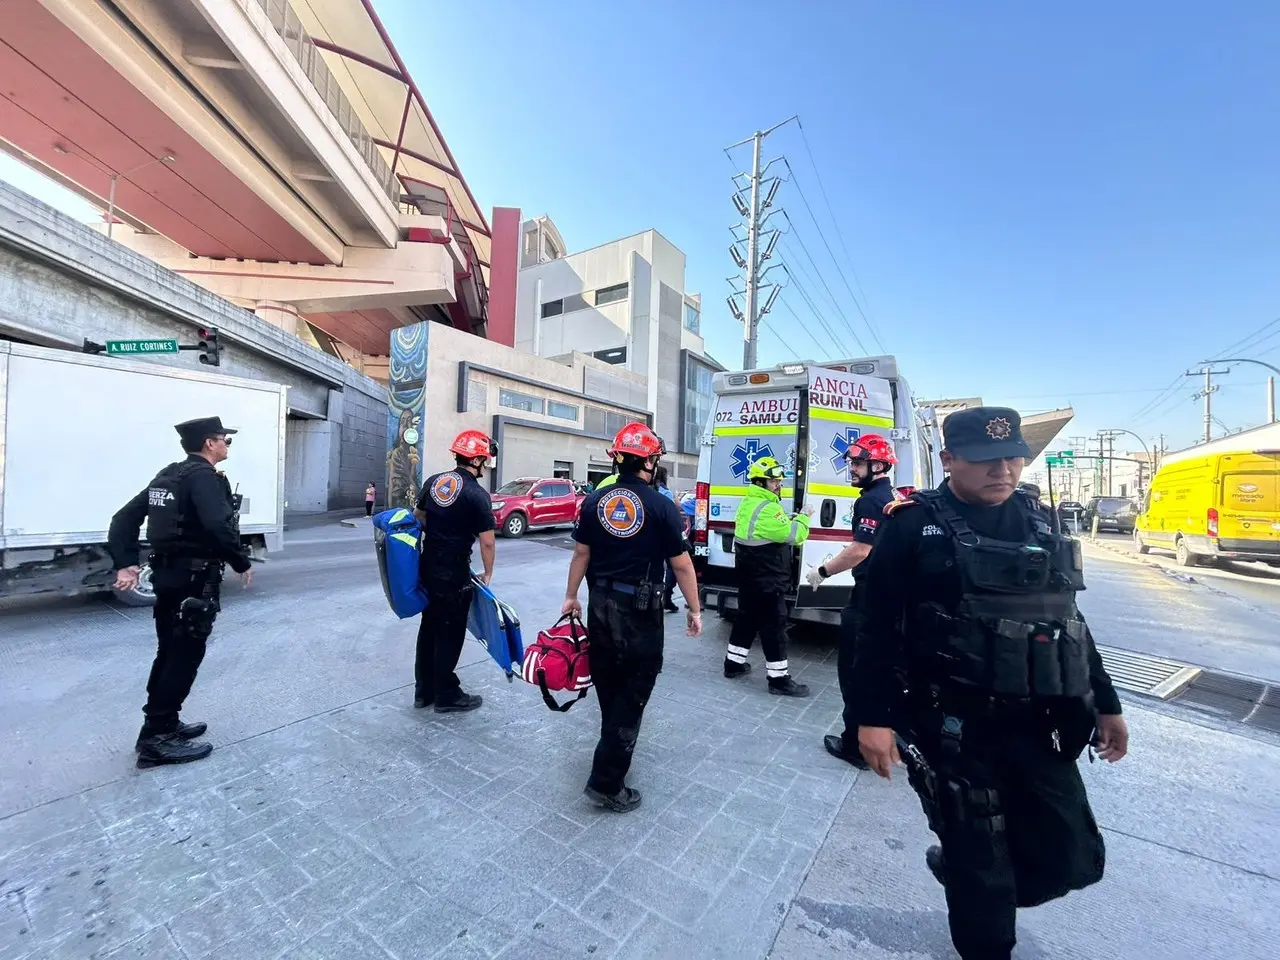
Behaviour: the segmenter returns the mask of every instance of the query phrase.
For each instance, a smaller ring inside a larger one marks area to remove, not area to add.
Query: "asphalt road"
[[[154,640],[148,613],[94,600],[25,602],[0,614],[0,956],[17,958],[327,958],[613,957],[951,960],[942,897],[921,864],[930,836],[902,775],[887,784],[826,756],[820,737],[840,725],[832,649],[820,642],[792,643],[792,670],[814,690],[807,702],[769,697],[759,674],[731,683],[719,675],[726,625],[712,618],[704,639],[684,638],[678,617],[668,618],[666,665],[646,715],[631,782],[645,792],[645,806],[627,818],[597,814],[579,798],[599,718],[592,697],[568,714],[551,714],[531,687],[506,683],[477,644],[468,643],[459,675],[487,701],[477,714],[439,717],[410,707],[414,624],[388,615],[367,530],[301,523],[290,528],[285,553],[260,567],[252,590],[228,584],[225,606],[185,716],[210,721],[211,759],[174,770],[134,771],[131,754]],[[1279,955],[1280,825],[1280,738],[1125,696],[1133,753],[1120,765],[1082,764],[1110,853],[1107,879],[1084,893],[1020,915],[1020,960],[1266,960]],[[1275,605],[1088,544],[1083,607],[1100,642],[1253,676],[1280,678]],[[500,543],[494,589],[519,609],[528,637],[558,612],[569,542],[555,532]]]

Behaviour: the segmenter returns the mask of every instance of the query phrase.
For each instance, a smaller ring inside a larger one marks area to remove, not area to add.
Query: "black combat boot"
[[[464,712],[476,710],[482,705],[483,699],[480,695],[472,695],[458,690],[456,697],[446,702],[437,701],[434,706],[435,713]]]
[[[939,884],[945,885],[945,858],[941,845],[932,845],[927,849],[925,857],[927,866],[930,871]]]
[[[796,683],[790,675],[777,678],[769,678],[768,683],[769,693],[773,695],[804,698],[809,696],[810,692],[808,685]]]
[[[726,658],[724,662],[724,677],[731,679],[739,678],[750,673],[753,666],[749,663],[737,663]]]
[[[628,812],[637,808],[641,803],[641,795],[639,791],[625,786],[616,794],[611,795],[605,794],[588,785],[584,790],[584,794],[600,807],[615,812]]]
[[[206,733],[208,726],[206,722],[199,722],[187,724],[179,722],[178,726],[173,731],[163,731],[164,735],[169,733],[183,741],[193,740]],[[135,751],[140,751],[143,745],[148,739],[161,736],[163,732],[150,730],[144,722],[135,745]]]
[[[679,612],[680,608],[674,603],[673,596],[671,592],[664,593],[664,606],[663,608],[666,613],[674,613]]]
[[[843,736],[827,735],[824,738],[824,745],[828,753],[851,764],[860,770],[870,770],[869,766],[861,756],[855,745],[851,745],[854,749],[846,750]]]
[[[186,763],[202,759],[210,755],[213,749],[212,743],[185,740],[177,732],[146,736],[140,740],[137,746],[137,765],[140,769],[161,765]]]

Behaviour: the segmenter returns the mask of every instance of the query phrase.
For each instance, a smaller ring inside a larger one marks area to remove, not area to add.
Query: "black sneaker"
[[[605,794],[587,785],[583,793],[599,807],[619,813],[628,812],[637,808],[641,803],[641,795],[639,791],[625,786],[616,794],[610,795]]]
[[[860,770],[870,770],[869,766],[858,752],[846,752],[842,736],[828,735],[824,738],[824,745],[828,753],[837,758],[846,761]]]
[[[162,765],[186,763],[202,759],[210,755],[213,749],[212,743],[182,740],[176,733],[171,733],[146,737],[140,741],[137,747],[137,767],[144,768]]]
[[[753,666],[749,663],[738,663],[726,659],[724,662],[724,677],[731,679],[742,677],[750,673]]]
[[[796,683],[792,677],[787,676],[780,678],[770,678],[768,682],[769,693],[773,695],[802,698],[809,697],[810,691],[808,685]]]
[[[483,698],[478,695],[472,695],[460,692],[456,698],[448,702],[435,702],[434,709],[436,713],[467,712],[478,709],[483,704]]]
[[[926,865],[938,883],[945,886],[945,859],[943,851],[940,845],[932,845],[927,850],[925,855]]]

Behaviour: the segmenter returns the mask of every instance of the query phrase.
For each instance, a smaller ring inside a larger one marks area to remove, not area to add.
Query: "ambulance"
[[[892,355],[833,362],[794,362],[763,369],[714,374],[715,405],[701,437],[692,541],[703,606],[731,619],[738,609],[734,560],[734,526],[752,461],[773,455],[788,471],[781,495],[785,509],[798,511],[807,505],[813,508],[809,538],[797,553],[787,599],[791,619],[836,625],[854,584],[850,572],[831,577],[815,590],[806,583],[806,573],[838,554],[852,539],[853,505],[860,491],[851,485],[844,457],[847,448],[863,434],[877,433],[892,441],[899,462],[890,475],[897,489],[932,488],[942,481],[940,433],[933,408],[919,408]]]

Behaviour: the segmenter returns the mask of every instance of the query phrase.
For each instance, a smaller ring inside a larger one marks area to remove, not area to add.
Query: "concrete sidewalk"
[[[820,736],[836,728],[840,707],[831,646],[793,643],[789,660],[815,695],[806,701],[770,697],[762,675],[728,682],[719,674],[727,625],[712,618],[704,639],[684,638],[678,616],[669,617],[666,665],[646,715],[630,782],[644,792],[644,806],[628,816],[600,813],[581,798],[600,717],[592,697],[563,715],[548,712],[534,687],[506,681],[475,643],[466,647],[462,681],[487,699],[478,713],[442,717],[413,709],[405,679],[415,624],[389,618],[365,543],[336,538],[334,550],[263,571],[262,587],[228,603],[198,688],[198,715],[211,721],[218,747],[211,759],[185,767],[136,772],[129,750],[148,656],[146,620],[89,605],[12,624],[4,645],[6,749],[0,825],[0,958],[228,958],[639,958],[654,960],[845,957],[951,959],[941,894],[921,862],[930,834],[902,775],[887,784],[825,755]],[[1083,767],[1111,855],[1107,878],[1096,888],[1020,916],[1021,958],[1262,960],[1280,953],[1280,813],[1280,747],[1128,703],[1134,752],[1123,764]],[[520,610],[528,637],[556,615],[567,556],[556,547],[523,541],[505,545],[498,590]],[[1089,611],[1096,632],[1115,635],[1139,596],[1115,578]]]

